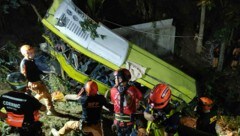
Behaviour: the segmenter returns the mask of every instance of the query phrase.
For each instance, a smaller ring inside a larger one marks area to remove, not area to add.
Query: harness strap
[[[123,106],[124,101],[124,97],[126,92],[129,87],[128,83],[127,86],[118,86],[117,89],[120,95],[120,113],[124,114],[124,104]]]
[[[130,115],[123,114],[119,114],[115,113],[114,116],[115,114],[115,119],[119,122],[132,122],[132,119]]]

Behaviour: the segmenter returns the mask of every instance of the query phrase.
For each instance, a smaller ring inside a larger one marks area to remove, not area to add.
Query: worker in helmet
[[[37,99],[27,93],[28,89],[27,88],[27,81],[24,75],[23,75],[19,72],[13,72],[15,73],[8,74],[6,79],[8,83],[13,90],[13,91],[8,92],[0,96],[0,109],[5,108],[6,112],[6,113],[0,111],[0,117],[6,119],[6,123],[12,128],[16,129],[20,136],[38,136],[42,135],[42,130],[41,128],[42,124],[39,120],[39,110],[44,111],[46,110],[46,107],[40,103]]]
[[[35,63],[34,59],[35,53],[34,48],[29,45],[22,45],[20,49],[21,52],[24,57],[21,62],[20,66],[20,70],[22,74],[26,77],[28,81],[28,85],[29,89],[35,93],[36,93],[35,98],[39,100],[43,99],[45,102],[47,109],[48,110],[47,115],[52,115],[52,113],[55,113],[50,93],[49,93],[47,88],[41,80],[40,75],[44,73],[39,69]]]
[[[197,112],[199,115],[198,120],[197,118],[196,129],[209,133],[213,135],[217,135],[215,128],[217,120],[216,112],[215,112],[212,110],[213,106],[213,100],[208,97],[200,97],[198,103]]]
[[[142,98],[142,93],[134,86],[128,84],[131,77],[130,71],[124,68],[120,68],[122,69],[119,69],[114,72],[115,80],[115,86],[110,90],[110,94],[111,102],[113,103],[114,107],[115,116],[114,123],[112,127],[114,132],[116,132],[118,136],[129,136],[132,132],[133,134],[134,120],[134,113],[136,113],[139,105],[139,103]]]
[[[103,132],[101,120],[101,111],[103,106],[104,106],[111,111],[113,111],[113,105],[107,102],[106,98],[102,95],[98,94],[98,87],[95,81],[89,80],[80,91],[78,95],[79,95],[79,99],[78,100],[82,107],[82,111],[81,120],[79,121],[69,121],[65,123],[64,127],[62,127],[58,132],[54,127],[51,131],[54,136],[62,136],[66,134],[72,130],[75,130],[80,129],[82,132],[91,133],[95,136],[102,136]]]
[[[167,84],[158,84],[151,90],[148,101],[148,105],[145,110],[144,112],[144,116],[147,121],[148,119],[148,123],[147,132],[149,135],[154,135],[156,134],[155,132],[151,132],[156,130],[157,134],[158,134],[162,136],[167,135],[174,135],[174,133],[176,133],[178,125],[179,119],[180,114],[173,114],[170,118],[169,116],[173,110],[174,108],[175,110],[178,104],[176,102],[175,104],[171,103],[171,91]]]

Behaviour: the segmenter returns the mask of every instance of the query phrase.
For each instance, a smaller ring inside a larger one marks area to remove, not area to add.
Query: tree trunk
[[[226,44],[224,41],[221,45],[219,59],[217,70],[218,71],[222,71],[223,69],[224,60],[225,56],[224,53],[225,55]]]
[[[217,71],[222,71],[223,69],[224,60],[225,56],[226,44],[227,41],[227,45],[230,45],[233,37],[234,29],[234,27],[231,31],[231,32],[228,42],[226,39],[226,42],[223,42],[220,49],[219,63],[218,66]]]
[[[205,19],[206,5],[204,2],[201,6],[201,12],[200,25],[198,37],[197,45],[196,49],[196,53],[201,53],[202,51],[202,43],[204,32],[204,25]]]

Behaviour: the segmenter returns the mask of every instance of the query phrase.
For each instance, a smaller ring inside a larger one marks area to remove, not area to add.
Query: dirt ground
[[[60,117],[56,116],[46,116],[44,112],[42,115],[42,119],[40,119],[44,122],[44,126],[43,129],[46,136],[50,136],[51,134],[50,132],[51,128],[56,128],[57,130],[61,128],[67,121],[72,120],[78,121],[81,115],[81,106],[75,102],[57,102],[53,105],[55,105],[57,112],[59,112],[67,116],[64,117],[60,115]],[[103,114],[103,124],[104,134],[107,136],[114,136],[115,134],[111,131],[112,119],[112,114],[106,112],[106,113]],[[83,135],[78,131],[73,131],[66,135],[67,136],[78,136]]]

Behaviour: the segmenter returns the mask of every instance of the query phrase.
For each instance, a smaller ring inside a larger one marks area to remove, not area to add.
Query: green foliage
[[[22,5],[26,5],[27,3],[27,1],[25,0],[4,0],[0,1],[0,13],[3,12],[1,13],[8,14],[10,9],[13,8],[14,9],[18,8]]]
[[[7,74],[10,72],[15,70],[19,68],[18,67],[20,60],[20,53],[18,53],[18,50],[16,45],[10,41],[8,42],[4,45],[1,47],[0,48],[0,53],[1,51],[0,58],[0,66],[1,64],[0,71],[0,82],[4,82]]]
[[[105,36],[97,33],[97,31],[96,31],[99,26],[99,25],[91,20],[87,19],[86,19],[82,22],[80,22],[80,24],[84,32],[88,31],[89,33],[90,31],[90,36],[92,39],[99,38],[99,37],[103,39],[105,38]]]
[[[0,73],[1,76],[0,77],[0,82],[4,82],[7,75],[7,73],[11,72],[10,71],[6,66],[2,65],[1,64]],[[1,60],[0,59],[0,61],[1,61]]]
[[[230,36],[231,31],[231,27],[230,29],[227,25],[226,27],[224,27],[215,31],[214,35],[214,39],[219,39],[220,41],[224,41],[224,42],[228,41]]]
[[[225,127],[226,125],[229,129],[233,130],[237,130],[240,126],[240,116],[234,116],[236,117],[232,116],[222,116],[220,120],[220,123]]]
[[[63,79],[55,74],[49,74],[49,77],[46,81],[49,87],[52,92],[55,91],[60,90],[58,91],[65,92],[67,90],[66,81],[62,80]]]
[[[215,2],[214,4],[213,0],[200,0],[197,4],[197,6],[200,6],[205,5],[206,6],[208,10],[212,10],[215,6]]]
[[[90,16],[97,20],[100,18],[100,13],[102,10],[103,5],[105,1],[106,0],[87,0],[87,11]]]
[[[2,135],[2,136],[6,136],[11,134],[12,132],[11,131],[11,127],[7,124],[6,123],[1,121],[0,124]]]

